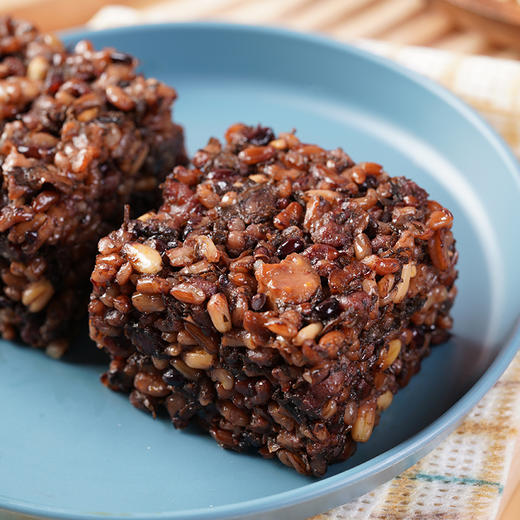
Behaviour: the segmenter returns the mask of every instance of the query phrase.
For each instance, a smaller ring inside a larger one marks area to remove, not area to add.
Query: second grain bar
[[[55,36],[40,33],[32,25],[5,17],[0,19],[0,157],[3,180],[0,191],[0,331],[5,339],[19,339],[35,347],[46,348],[50,355],[57,357],[65,352],[73,326],[85,313],[89,276],[95,256],[97,240],[121,222],[123,204],[130,202],[140,213],[157,203],[158,185],[174,165],[186,163],[182,128],[171,121],[171,106],[177,94],[173,89],[154,79],[146,78],[136,72],[137,61],[131,56],[113,49],[95,50],[88,41],[79,42],[70,53]]]

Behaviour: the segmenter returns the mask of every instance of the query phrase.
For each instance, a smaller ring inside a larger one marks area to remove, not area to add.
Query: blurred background
[[[155,20],[159,13],[162,20],[176,20],[211,19],[250,23],[283,25],[295,29],[321,31],[340,39],[375,38],[406,45],[425,45],[458,52],[489,55],[503,58],[520,59],[520,0],[167,0],[88,0],[72,2],[68,0],[0,0],[0,12],[10,13],[36,23],[44,30],[57,30],[85,24],[105,7],[103,14],[96,17],[96,24],[100,26],[100,19],[114,24],[109,15],[118,11],[111,10],[107,13],[106,6],[115,4],[139,10],[141,19]]]

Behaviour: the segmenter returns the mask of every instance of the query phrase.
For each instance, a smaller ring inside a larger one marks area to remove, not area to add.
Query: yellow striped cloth
[[[354,501],[314,518],[315,520],[492,520],[496,518],[520,433],[520,353],[500,380],[469,415],[460,427],[437,448],[413,467],[396,478]],[[503,59],[464,55],[430,48],[400,46],[379,41],[355,40],[354,44],[397,61],[443,84],[474,107],[500,132],[520,158],[520,62]],[[95,28],[170,20],[174,21],[205,17],[204,13],[216,4],[213,0],[176,0],[174,8],[165,3],[141,11],[117,6],[104,8],[89,24]],[[228,20],[255,23],[269,14],[268,21],[277,22],[291,3],[301,3],[301,0],[265,0],[256,11],[252,6],[229,12]],[[299,15],[298,26],[313,29],[325,23],[328,15],[326,10],[312,8],[312,16]],[[220,7],[236,5],[235,0],[219,0]],[[398,3],[394,1],[390,1],[387,15],[391,16]],[[417,2],[407,0],[406,4],[412,9]],[[351,4],[362,3],[367,0],[350,0]],[[339,0],[328,0],[328,4],[339,4]],[[362,19],[357,26],[362,27]]]

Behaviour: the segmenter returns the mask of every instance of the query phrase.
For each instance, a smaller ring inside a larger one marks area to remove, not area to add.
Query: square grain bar
[[[91,336],[113,359],[102,380],[109,388],[130,393],[131,403],[155,415],[165,408],[177,428],[196,420],[223,446],[239,451],[252,450],[274,458],[304,474],[323,475],[331,462],[343,460],[353,453],[356,441],[367,442],[382,410],[388,407],[399,387],[407,384],[432,345],[447,339],[452,323],[449,313],[455,297],[456,261],[451,214],[411,180],[389,176],[375,163],[355,163],[340,149],[327,151],[316,145],[302,144],[292,132],[275,136],[271,129],[236,124],[227,131],[225,146],[214,138],[194,156],[192,169],[177,167],[165,181],[161,210],[130,221],[100,241],[90,305]]]
[[[46,348],[49,354],[58,357],[66,350],[68,338],[78,318],[83,317],[88,300],[89,280],[99,238],[121,223],[123,204],[132,201],[141,212],[157,203],[159,191],[157,187],[174,165],[186,163],[182,129],[171,121],[171,105],[177,95],[172,88],[136,73],[136,59],[113,49],[94,50],[89,42],[80,42],[70,53],[53,35],[40,33],[31,24],[0,17],[0,161],[2,172],[0,211],[0,330],[4,338],[21,340],[35,347]]]

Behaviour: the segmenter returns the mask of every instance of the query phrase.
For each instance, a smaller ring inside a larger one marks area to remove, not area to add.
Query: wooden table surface
[[[495,28],[486,21],[457,12],[444,0],[168,0],[93,0],[73,2],[69,0],[0,0],[0,13],[9,13],[29,20],[44,30],[58,30],[84,24],[103,6],[111,4],[125,5],[146,11],[159,9],[174,16],[164,18],[192,20],[197,18],[202,4],[206,18],[251,23],[271,24],[283,19],[285,25],[295,29],[320,31],[344,40],[362,37],[380,39],[408,45],[424,45],[457,52],[477,54],[520,60],[520,28],[516,38],[503,39],[501,35],[506,32]],[[520,464],[514,463],[506,485],[498,520],[520,520]],[[515,456],[514,461],[520,459],[520,438]]]

